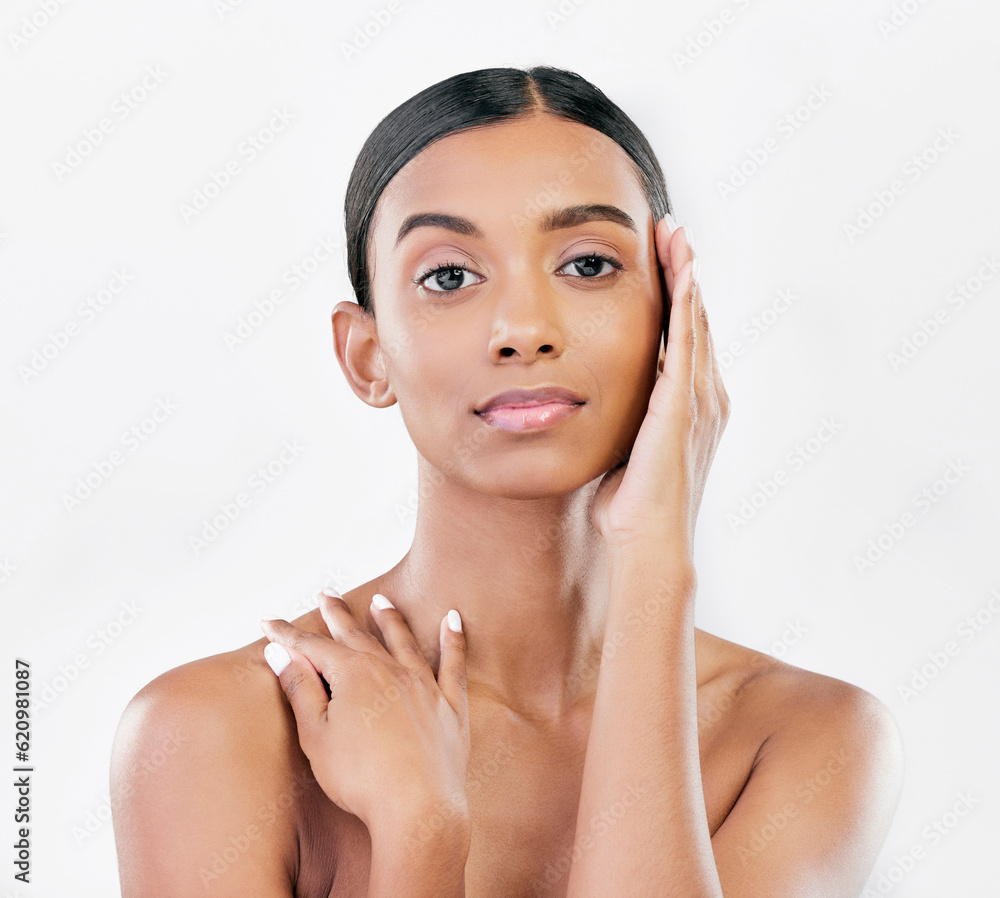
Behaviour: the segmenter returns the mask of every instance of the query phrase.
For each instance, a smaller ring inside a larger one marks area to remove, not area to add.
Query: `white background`
[[[691,224],[717,348],[743,346],[722,372],[734,406],[702,506],[697,544],[699,627],[863,687],[890,705],[905,735],[906,791],[869,884],[873,894],[996,896],[993,855],[1000,840],[998,738],[998,597],[998,279],[973,280],[984,259],[999,258],[997,6],[973,0],[888,2],[609,2],[551,3],[403,0],[367,46],[344,52],[385,4],[272,4],[249,0],[223,12],[209,0],[152,4],[68,3],[47,20],[40,1],[6,3],[0,18],[0,250],[3,515],[0,542],[5,670],[1,716],[12,719],[14,657],[28,659],[41,708],[34,714],[33,885],[15,889],[5,847],[0,888],[15,896],[108,896],[119,888],[106,785],[114,729],[129,697],[165,669],[259,639],[261,615],[299,616],[324,584],[347,589],[389,568],[409,547],[416,456],[396,407],[374,411],[350,393],[333,353],[328,317],[335,302],[353,298],[345,268],[342,209],[347,178],[363,139],[387,112],[417,91],[462,70],[547,63],[579,71],[625,109],[648,136],[663,166],[678,221]],[[337,250],[238,346],[224,340],[327,237]],[[233,158],[242,170],[205,210],[185,221],[181,207]],[[189,541],[242,490],[253,502],[205,550]],[[124,461],[76,507],[63,498],[116,449]],[[289,440],[300,455],[261,493],[247,485]],[[735,530],[730,517],[780,468],[788,480]],[[122,269],[132,279],[92,321],[77,311]],[[276,108],[293,118],[252,161],[239,144],[268,125]],[[949,317],[902,365],[890,361],[939,309]],[[967,793],[976,806],[935,843],[927,833]],[[770,138],[764,163],[725,197],[719,187]],[[75,166],[68,151],[105,117],[114,128]],[[125,118],[117,98],[140,84],[149,67],[163,75]],[[838,429],[796,468],[786,457],[817,434],[825,418]],[[175,409],[138,444],[122,440],[161,404]],[[923,509],[914,501],[953,465],[964,473]],[[854,560],[882,535],[885,556],[862,571]],[[908,698],[900,690],[926,664],[934,675]],[[895,540],[884,530],[908,511],[914,523]],[[939,671],[930,658],[952,640],[955,651]],[[75,324],[77,333],[57,352],[53,339]],[[773,311],[780,290],[796,297],[784,312]],[[964,309],[954,304],[958,284],[971,292]],[[765,315],[768,328],[753,339],[753,317]],[[922,854],[906,875],[896,859]],[[958,629],[980,611],[979,631]],[[878,205],[896,179],[904,189]]]

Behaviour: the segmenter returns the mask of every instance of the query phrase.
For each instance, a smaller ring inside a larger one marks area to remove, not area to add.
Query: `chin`
[[[607,466],[602,467],[599,459],[583,459],[577,451],[568,458],[562,454],[558,457],[554,454],[548,459],[541,459],[537,454],[525,452],[518,458],[511,455],[505,458],[498,457],[489,463],[479,465],[472,479],[474,488],[481,492],[499,497],[524,500],[554,498],[567,495],[584,487],[607,471]]]

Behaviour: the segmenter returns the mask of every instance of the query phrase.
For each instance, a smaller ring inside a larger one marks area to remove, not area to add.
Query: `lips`
[[[543,405],[551,403],[560,403],[568,405],[576,405],[583,404],[585,400],[577,394],[566,388],[558,386],[541,386],[533,388],[515,388],[503,391],[489,399],[476,410],[476,414],[482,415],[483,413],[503,407],[520,408]]]

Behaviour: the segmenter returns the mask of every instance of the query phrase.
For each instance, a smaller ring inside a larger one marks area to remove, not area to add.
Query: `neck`
[[[590,505],[600,478],[568,495],[538,499],[507,499],[471,490],[433,470],[420,458],[420,500],[413,544],[397,565],[377,580],[377,587],[399,608],[436,673],[440,655],[438,633],[441,620],[452,607],[460,611],[466,636],[469,695],[493,700],[528,718],[555,721],[592,699],[597,680],[608,600],[608,573],[605,543],[590,521]]]

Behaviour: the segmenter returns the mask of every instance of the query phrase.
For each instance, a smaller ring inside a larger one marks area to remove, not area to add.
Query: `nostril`
[[[516,353],[516,350],[512,347],[502,347],[499,354],[503,357],[508,357]],[[538,348],[540,352],[549,353],[554,351],[554,347],[550,344],[545,344]]]

